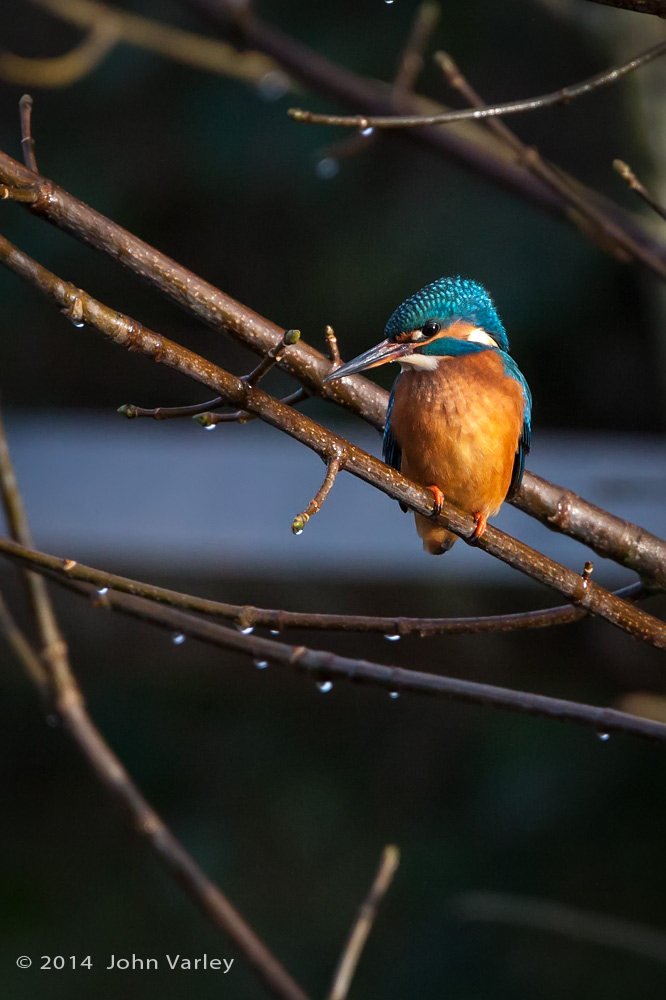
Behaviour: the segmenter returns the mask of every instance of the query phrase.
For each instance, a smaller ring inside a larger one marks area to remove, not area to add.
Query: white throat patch
[[[403,371],[410,368],[429,371],[437,370],[440,357],[432,355],[413,354],[399,359],[400,366]]]

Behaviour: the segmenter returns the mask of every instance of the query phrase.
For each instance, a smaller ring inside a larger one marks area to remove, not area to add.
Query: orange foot
[[[430,516],[434,518],[438,517],[441,512],[442,506],[444,502],[444,496],[440,489],[435,485],[425,487],[432,492],[434,497],[434,508]]]
[[[487,526],[487,517],[482,513],[474,513],[473,515],[476,525],[472,534],[470,540],[473,543],[483,535]]]

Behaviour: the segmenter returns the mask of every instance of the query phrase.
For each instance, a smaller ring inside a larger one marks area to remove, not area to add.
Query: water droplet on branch
[[[329,680],[323,681],[317,683],[318,690],[322,693],[329,693],[333,687],[333,683]]]

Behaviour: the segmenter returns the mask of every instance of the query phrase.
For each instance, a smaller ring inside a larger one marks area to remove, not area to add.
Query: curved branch
[[[293,120],[304,123],[365,129],[369,127],[376,128],[405,128],[442,125],[465,121],[477,121],[492,117],[498,117],[566,104],[621,79],[630,73],[648,64],[666,53],[666,42],[661,42],[623,64],[611,68],[576,84],[570,85],[544,95],[493,105],[446,111],[438,114],[409,116],[391,115],[360,115],[344,116],[315,113],[299,108],[288,109],[288,114]]]
[[[289,629],[365,632],[382,634],[392,639],[412,635],[422,637],[446,634],[462,634],[486,632],[506,632],[550,627],[578,621],[589,615],[585,610],[569,605],[511,614],[474,617],[444,618],[385,617],[299,612],[259,608],[248,605],[233,605],[179,592],[96,569],[83,564],[28,548],[0,536],[0,555],[17,562],[36,572],[45,574],[58,583],[62,579],[75,580],[93,585],[103,597],[110,590],[141,597],[160,604],[227,620],[244,629],[267,628],[276,633]],[[614,593],[616,597],[634,601],[648,595],[641,584],[632,584]]]
[[[33,173],[4,153],[0,151],[0,182],[37,192],[38,200],[30,209],[60,228],[108,255],[128,268],[190,313],[217,330],[222,328],[253,351],[263,354],[279,344],[284,331],[247,308],[47,180],[35,178]],[[643,577],[647,583],[666,588],[666,542],[647,532],[643,532],[645,545],[627,550],[624,522],[579,497],[577,504],[570,509],[569,531],[572,536],[594,548],[603,541],[603,554],[629,567]],[[384,390],[360,375],[322,385],[322,380],[334,367],[328,359],[301,340],[278,362],[279,366],[304,385],[311,394],[323,397],[344,407],[380,430],[384,427],[388,396]],[[520,495],[512,502],[532,516],[541,516],[533,511],[534,504],[540,503],[544,490],[548,493],[561,489],[526,471]],[[647,547],[651,554],[645,565],[642,558]]]
[[[25,58],[6,51],[0,53],[0,76],[7,82],[22,86],[48,87],[53,88],[70,86],[86,76],[98,67],[117,44],[118,37],[113,25],[106,20],[102,20],[91,27],[83,40],[67,53],[59,56],[47,58]]]
[[[520,542],[491,525],[478,539],[475,534],[476,523],[473,517],[445,501],[435,509],[432,492],[409,481],[406,477],[306,416],[190,351],[102,304],[81,290],[59,278],[0,236],[0,261],[55,303],[79,324],[88,324],[119,345],[144,354],[210,387],[231,405],[257,414],[261,419],[302,443],[326,460],[333,454],[342,456],[341,467],[422,515],[433,518],[448,529],[514,568],[560,593],[575,605],[603,618],[637,638],[660,648],[666,648],[666,624]]]

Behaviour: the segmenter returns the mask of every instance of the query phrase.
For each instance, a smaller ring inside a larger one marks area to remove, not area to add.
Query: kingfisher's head
[[[385,328],[386,339],[328,375],[324,381],[336,379],[393,361],[399,362],[403,368],[433,370],[437,368],[440,358],[475,353],[485,349],[497,349],[508,353],[509,345],[506,333],[488,293],[479,283],[456,277],[440,279],[426,286],[403,302],[390,317]]]

